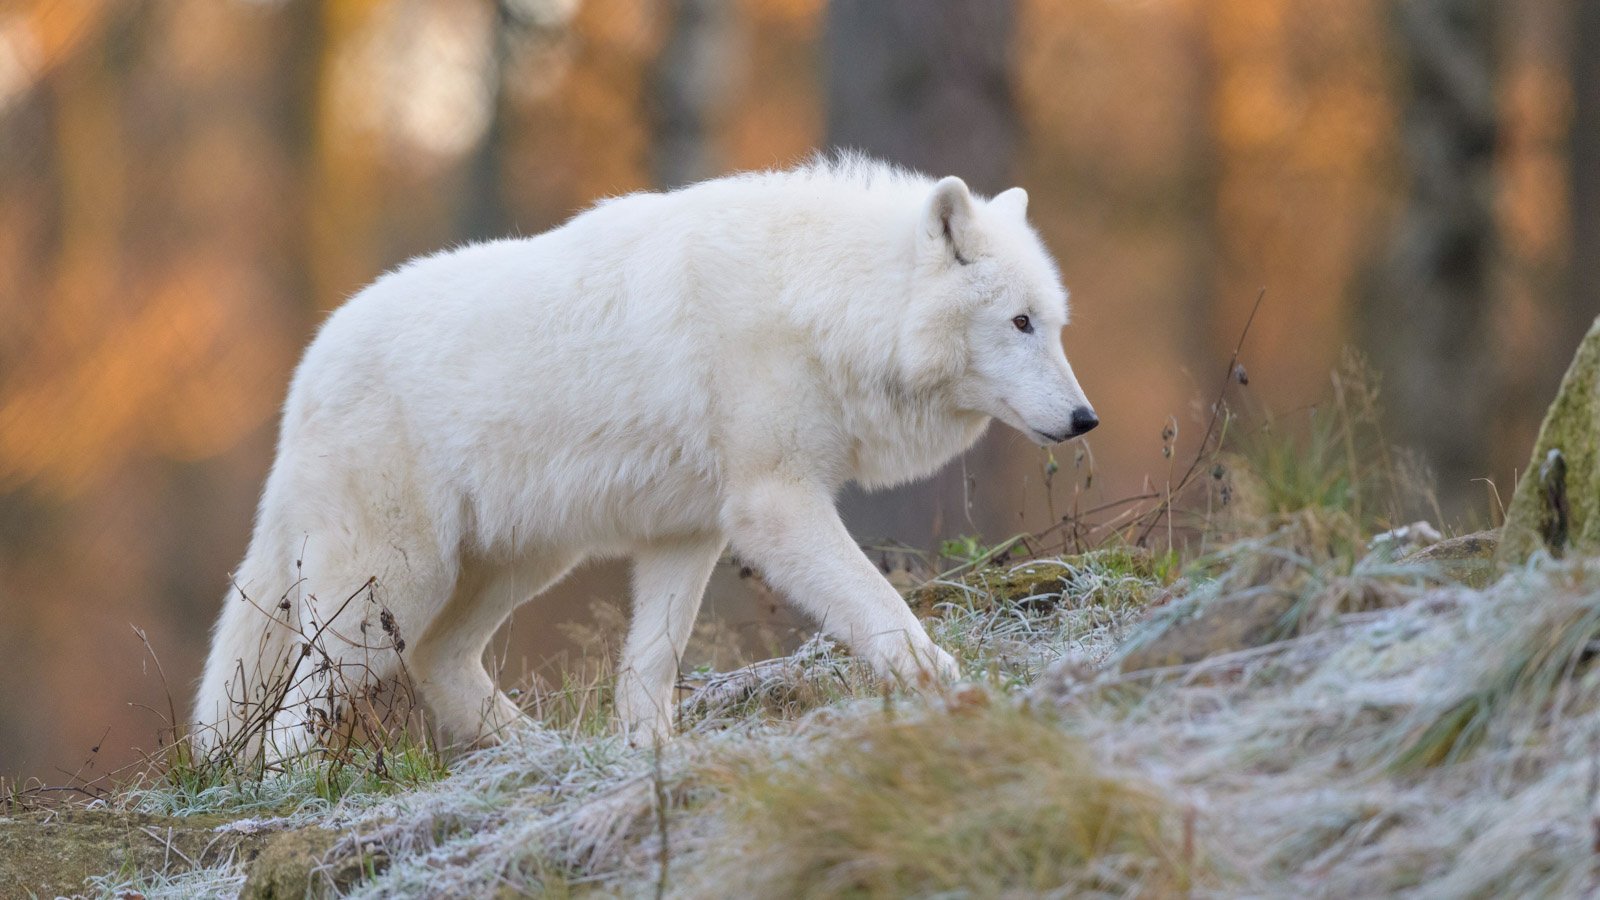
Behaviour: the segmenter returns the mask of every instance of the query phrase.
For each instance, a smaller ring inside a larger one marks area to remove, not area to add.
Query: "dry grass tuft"
[[[1155,790],[1134,776],[1109,770],[1060,725],[1007,704],[968,704],[948,712],[909,717],[873,716],[840,728],[808,752],[780,762],[754,757],[730,770],[724,808],[732,832],[746,838],[722,868],[727,876],[750,881],[737,891],[749,896],[802,897],[992,896],[1014,894],[1178,896],[1188,892],[1201,869],[1185,840],[1182,816]]]
[[[1542,731],[1558,731],[1562,723],[1579,715],[1589,719],[1600,707],[1600,686],[1589,674],[1600,651],[1600,574],[1593,561],[1549,565],[1516,576],[1543,582],[1536,590],[1504,591],[1505,598],[1480,616],[1473,629],[1476,637],[1462,655],[1472,664],[1459,667],[1474,677],[1454,682],[1407,720],[1392,766],[1402,772],[1458,761],[1497,732],[1504,743]]]

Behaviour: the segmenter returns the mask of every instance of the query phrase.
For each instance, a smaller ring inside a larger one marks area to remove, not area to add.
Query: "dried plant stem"
[[[1234,379],[1240,353],[1264,298],[1266,288],[1262,287],[1259,291],[1250,313],[1236,343],[1212,406],[1211,414],[1194,458],[1175,488],[1169,488],[1160,503],[1145,515],[1148,519],[1135,542],[1142,544],[1170,509],[1174,498],[1186,488],[1205,459],[1220,418],[1229,383]]]

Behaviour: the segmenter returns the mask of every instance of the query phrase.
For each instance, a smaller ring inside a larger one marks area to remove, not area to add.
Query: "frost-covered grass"
[[[446,772],[422,757],[404,785],[366,775],[331,791],[314,771],[196,789],[169,780],[125,795],[124,805],[154,812],[230,812],[269,830],[326,829],[329,837],[301,862],[314,889],[359,897],[519,895],[830,896],[1240,896],[1577,896],[1599,888],[1600,687],[1600,561],[1536,559],[1480,589],[1453,582],[1440,570],[1323,537],[1314,523],[1286,517],[1177,568],[1124,550],[982,568],[924,589],[931,633],[963,661],[966,682],[922,696],[887,691],[839,647],[815,640],[790,657],[696,680],[676,740],[660,748],[630,746],[606,728],[605,679],[577,680],[541,701],[547,724],[498,747],[445,758]],[[1281,592],[1291,613],[1264,644],[1216,647],[1203,661],[1151,670],[1123,670],[1127,650],[1173,624],[1251,593]],[[193,871],[112,873],[95,883],[102,894],[133,888],[148,896],[237,896],[248,867],[237,860]]]
[[[87,885],[92,895],[117,898],[140,897],[150,900],[186,900],[197,897],[238,897],[247,877],[237,860],[231,859],[220,864],[171,872],[155,873],[123,872],[91,877]]]
[[[1199,832],[1235,891],[1340,896],[1390,895],[1413,890],[1425,897],[1586,895],[1595,889],[1595,807],[1600,674],[1590,668],[1596,614],[1600,616],[1600,564],[1542,559],[1515,570],[1482,591],[1449,584],[1413,591],[1395,607],[1336,615],[1318,629],[1276,644],[1217,657],[1154,680],[1146,673],[1108,674],[1087,685],[1046,675],[1038,687],[1086,739],[1115,761],[1158,775],[1175,794],[1190,796],[1200,809]]]
[[[195,759],[178,748],[170,752],[153,771],[135,780],[117,796],[117,806],[128,811],[167,816],[186,816],[217,813],[310,817],[330,810],[347,796],[377,795],[407,789],[441,779],[449,773],[443,755],[428,745],[402,737],[388,747],[349,747],[338,753],[314,753],[273,765],[272,770],[245,770]]]

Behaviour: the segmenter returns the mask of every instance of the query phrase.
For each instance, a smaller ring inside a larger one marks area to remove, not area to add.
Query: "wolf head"
[[[1067,296],[1054,263],[1026,219],[1027,193],[1015,187],[985,201],[973,196],[961,178],[947,177],[932,187],[921,212],[916,239],[912,307],[906,342],[916,378],[946,385],[960,408],[1000,419],[1042,446],[1084,434],[1099,423],[1064,354],[1060,334],[1068,319]]]

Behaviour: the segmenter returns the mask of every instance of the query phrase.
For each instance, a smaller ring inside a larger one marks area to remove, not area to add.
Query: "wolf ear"
[[[974,213],[971,193],[963,180],[953,175],[938,181],[930,195],[925,216],[925,231],[929,237],[943,242],[958,263],[965,265],[974,259]]]
[[[989,208],[994,209],[1013,216],[1019,219],[1025,220],[1028,201],[1028,193],[1020,187],[1013,187],[993,197],[988,204]]]

